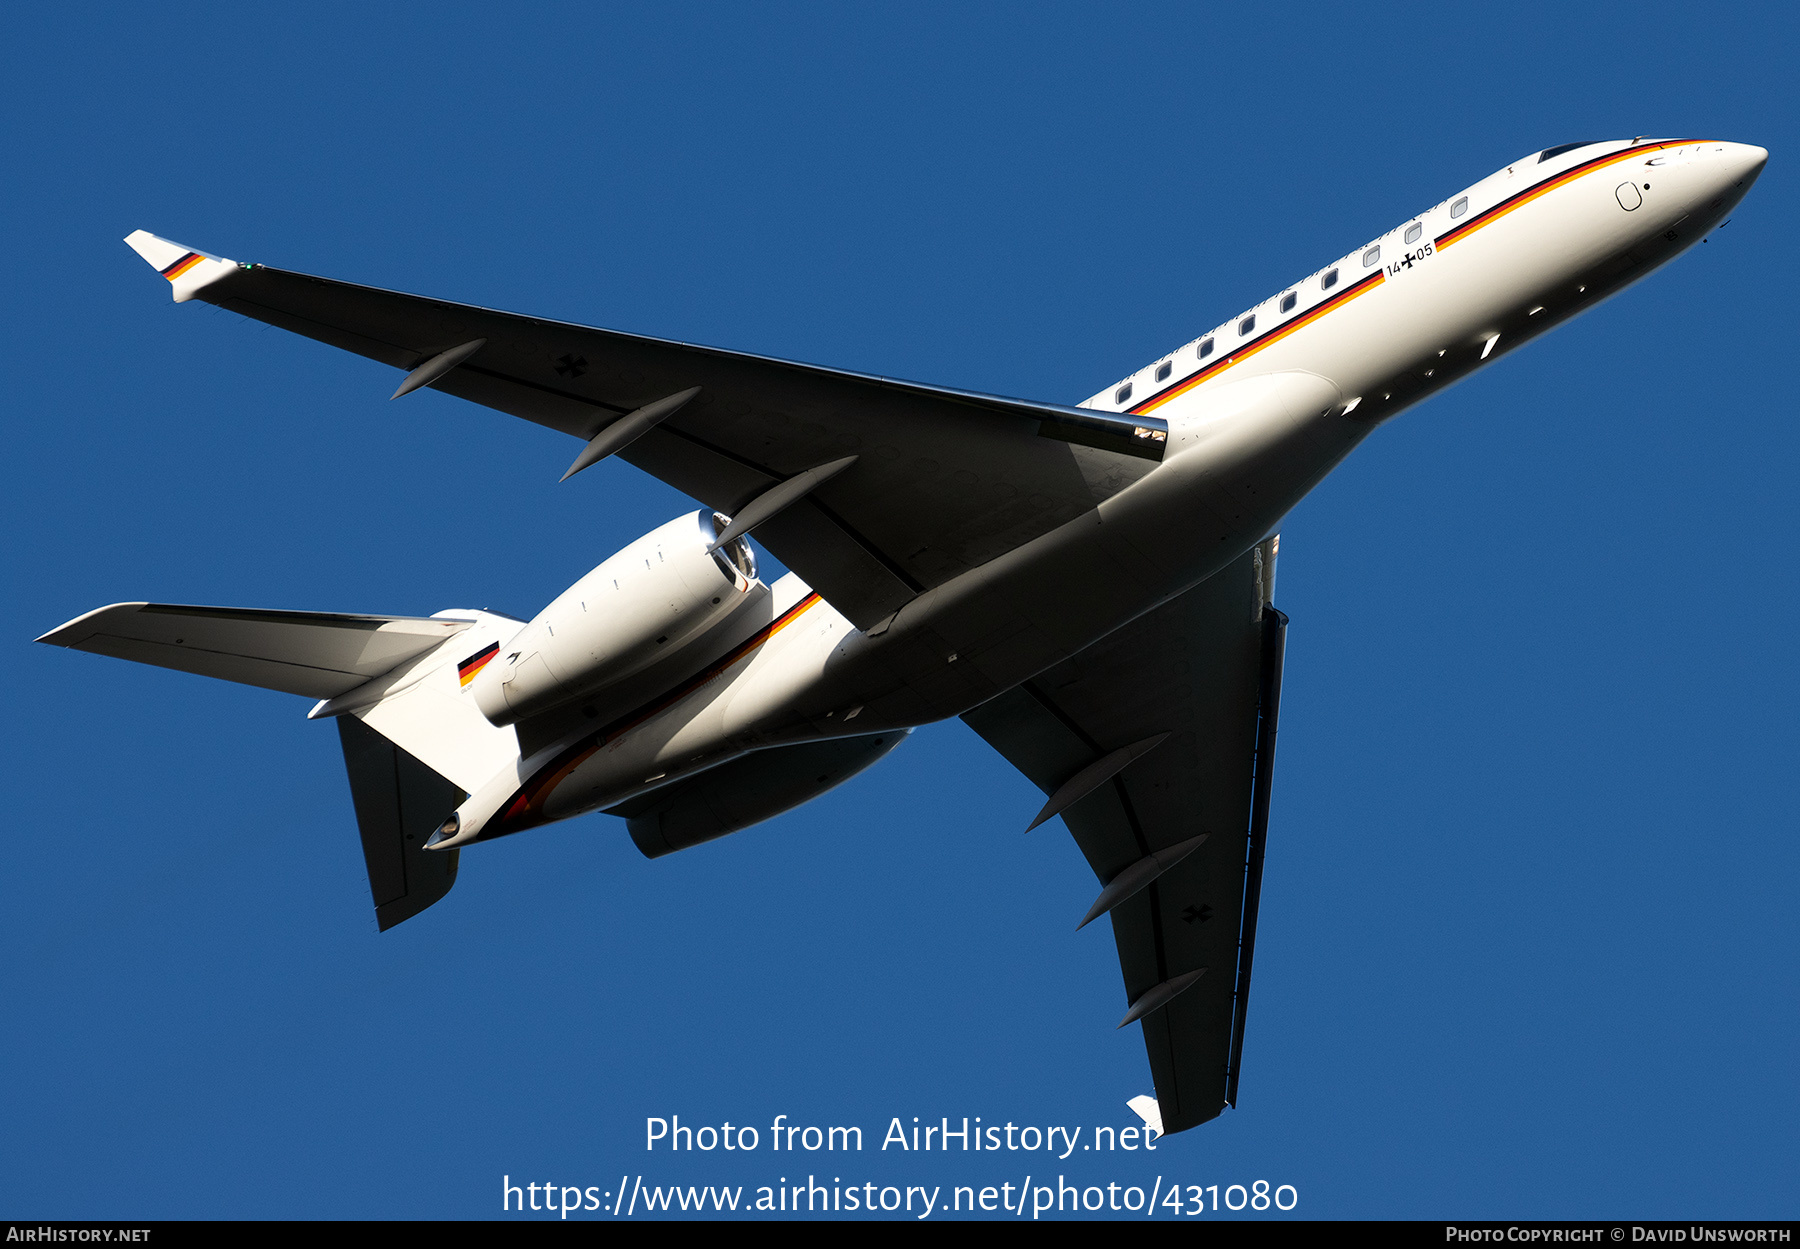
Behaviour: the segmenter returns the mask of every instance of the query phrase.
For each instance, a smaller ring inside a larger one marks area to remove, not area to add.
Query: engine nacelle
[[[898,729],[872,735],[796,744],[757,751],[625,803],[607,812],[627,818],[630,837],[645,856],[653,858],[727,835],[806,803],[876,763],[907,737],[911,729]]]
[[[704,511],[686,515],[657,528],[614,555],[569,588],[515,635],[476,677],[471,688],[481,712],[495,725],[507,725],[597,691],[646,669],[767,595],[769,589],[757,580],[754,554],[742,537],[710,554],[707,550],[726,520]]]

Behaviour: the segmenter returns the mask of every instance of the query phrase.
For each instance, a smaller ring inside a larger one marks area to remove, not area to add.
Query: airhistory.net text
[[[1011,1122],[983,1125],[980,1117],[963,1117],[955,1124],[946,1116],[934,1124],[914,1116],[910,1125],[895,1115],[880,1138],[879,1151],[1049,1152],[1064,1160],[1077,1151],[1154,1150],[1158,1133],[1150,1126],[1117,1128],[1107,1125],[1092,1127],[1017,1125]],[[730,1124],[692,1126],[681,1122],[679,1115],[646,1118],[646,1151],[755,1151],[766,1145],[774,1152],[863,1151],[865,1135],[859,1126],[792,1125],[785,1114],[776,1116],[766,1132],[756,1127]]]

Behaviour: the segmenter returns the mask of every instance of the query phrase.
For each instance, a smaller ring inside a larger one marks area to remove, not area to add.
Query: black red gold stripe
[[[1239,346],[1215,362],[1157,392],[1125,411],[1134,415],[1146,414],[1187,392],[1236,364],[1318,320],[1330,312],[1382,284],[1385,280],[1384,272],[1378,270],[1349,286],[1305,313],[1271,329]]]
[[[1307,326],[1336,308],[1385,282],[1385,275],[1379,271],[1363,279],[1299,317],[1278,326],[1240,346],[1216,362],[1176,382],[1125,410],[1130,415],[1146,415],[1254,354]],[[1541,181],[1435,238],[1434,245],[1440,250],[1518,208],[1579,177],[1626,160],[1642,152],[1659,150],[1672,145],[1661,142],[1637,145],[1598,157]]]
[[[466,687],[475,677],[497,654],[499,647],[498,641],[490,644],[458,665],[458,672],[461,686]]]
[[[202,254],[190,251],[167,267],[158,271],[172,282],[206,258]]]
[[[503,808],[495,830],[478,838],[484,840],[521,831],[544,824],[543,803],[560,782],[601,748],[706,685],[761,646],[822,599],[813,591],[709,668],[701,672],[655,702],[623,716],[567,748],[529,778]]]
[[[1539,182],[1498,203],[1434,239],[1434,245],[1441,250],[1532,201],[1584,175],[1626,160],[1642,152],[1659,150],[1672,145],[1665,143],[1653,143],[1634,146],[1595,158]]]

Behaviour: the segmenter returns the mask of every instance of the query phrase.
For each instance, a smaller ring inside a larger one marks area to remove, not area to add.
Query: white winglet
[[[1154,1097],[1147,1095],[1139,1095],[1129,1100],[1127,1104],[1158,1137],[1164,1135],[1159,1105]]]
[[[183,302],[193,298],[199,290],[239,268],[237,262],[192,249],[138,229],[123,240],[155,269],[172,282],[174,301]]]

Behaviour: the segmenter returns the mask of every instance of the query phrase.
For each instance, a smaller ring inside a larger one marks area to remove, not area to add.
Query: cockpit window
[[[1581,148],[1594,145],[1603,141],[1581,141],[1561,145],[1544,150],[1538,157],[1538,163],[1542,163],[1565,153]]]

